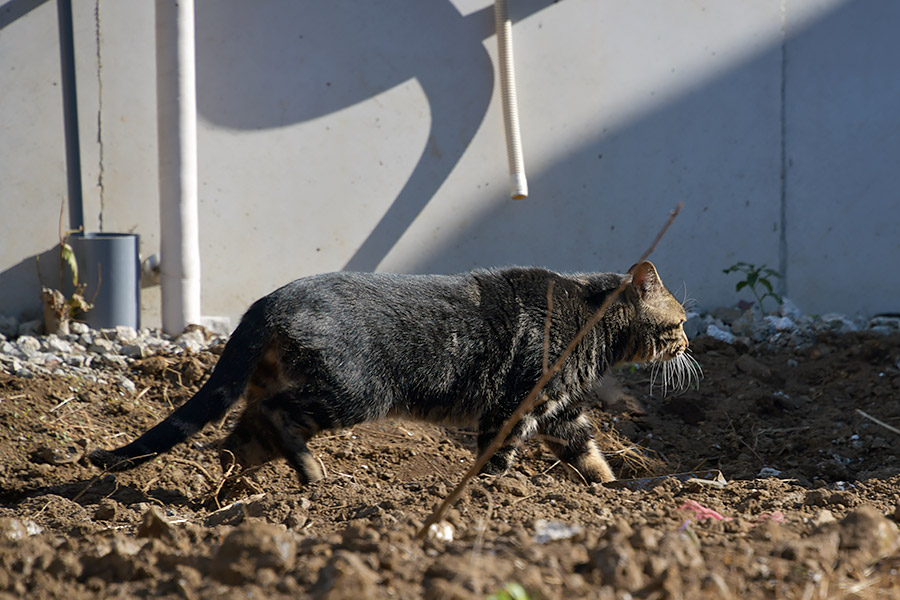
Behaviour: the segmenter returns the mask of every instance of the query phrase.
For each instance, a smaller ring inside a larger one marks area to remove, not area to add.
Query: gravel
[[[136,360],[160,354],[176,355],[188,352],[193,353],[223,345],[226,338],[200,327],[191,326],[182,335],[171,337],[157,329],[146,328],[139,331],[125,326],[96,330],[81,322],[71,322],[68,335],[40,335],[32,322],[20,323],[14,318],[0,315],[0,372],[27,378],[37,375],[63,375],[81,377],[93,382],[112,378],[125,392],[135,392],[135,383],[119,373],[103,375],[100,371],[110,367],[120,370],[126,368]]]

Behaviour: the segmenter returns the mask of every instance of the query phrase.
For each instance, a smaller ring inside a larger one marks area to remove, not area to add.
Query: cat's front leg
[[[611,469],[599,450],[593,437],[593,428],[589,421],[577,406],[568,407],[541,420],[538,424],[539,432],[545,436],[543,441],[568,469],[575,472],[575,477],[589,483],[612,481],[616,479]]]

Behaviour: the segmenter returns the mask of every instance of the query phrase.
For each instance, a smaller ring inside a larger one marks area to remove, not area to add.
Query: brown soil
[[[134,364],[127,376],[138,384],[134,394],[68,377],[21,379],[0,374],[0,598],[306,598],[485,598],[516,582],[533,598],[887,598],[900,596],[900,507],[900,436],[858,412],[900,426],[900,337],[855,334],[830,337],[805,350],[730,346],[707,339],[695,340],[695,354],[706,375],[699,390],[659,400],[650,396],[647,372],[623,370],[615,374],[623,387],[601,389],[592,412],[615,470],[625,478],[718,468],[729,481],[724,488],[669,478],[643,490],[616,489],[570,480],[537,441],[528,442],[511,473],[472,481],[436,535],[421,543],[413,539],[418,528],[472,462],[473,434],[408,422],[383,422],[321,436],[311,444],[326,468],[325,480],[303,488],[283,463],[270,465],[248,476],[223,478],[214,446],[229,424],[212,427],[171,453],[126,474],[102,474],[81,459],[87,447],[110,447],[136,436],[190,396],[217,357],[213,354],[154,357]],[[548,541],[557,530],[566,538]]]

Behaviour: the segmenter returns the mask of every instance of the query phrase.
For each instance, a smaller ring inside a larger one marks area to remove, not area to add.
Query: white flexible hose
[[[501,96],[510,175],[510,190],[513,199],[525,199],[528,194],[521,140],[518,111],[513,56],[512,25],[509,18],[506,0],[495,0],[494,8],[496,33],[497,38]]]

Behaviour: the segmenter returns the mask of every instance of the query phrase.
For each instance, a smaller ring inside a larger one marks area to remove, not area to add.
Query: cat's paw
[[[484,475],[489,475],[494,476],[503,474],[509,469],[510,461],[508,458],[496,455],[495,455],[480,469],[479,474]]]

